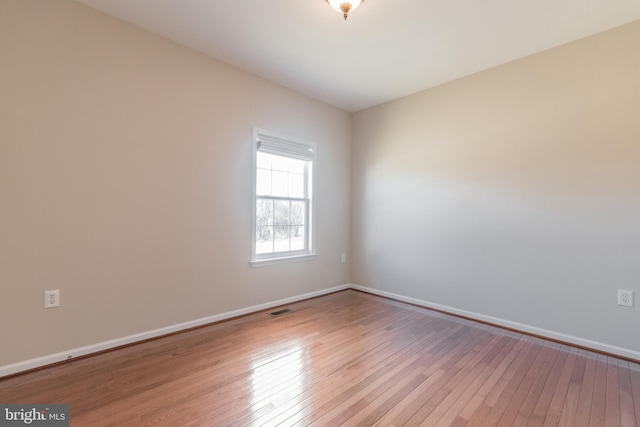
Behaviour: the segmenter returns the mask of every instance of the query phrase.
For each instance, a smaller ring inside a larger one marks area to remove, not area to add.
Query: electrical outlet
[[[44,292],[44,308],[52,308],[60,306],[60,291],[58,290],[49,290]]]
[[[346,262],[346,257],[347,257],[346,253],[343,253],[341,256],[341,262],[344,263]]]
[[[618,305],[632,307],[633,305],[633,291],[625,290],[618,290]]]

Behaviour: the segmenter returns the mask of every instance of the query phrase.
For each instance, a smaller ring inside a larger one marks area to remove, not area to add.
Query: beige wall
[[[348,249],[351,115],[273,84],[73,2],[64,0],[1,0],[0,9],[0,366],[251,306],[348,283],[348,264],[340,263],[340,255]],[[250,267],[251,227],[251,144],[253,125],[317,142],[317,260],[257,268]],[[43,310],[43,290],[61,289],[61,308]]]
[[[340,254],[349,251],[349,218],[351,222],[353,283],[630,350],[640,352],[640,308],[619,308],[615,302],[617,288],[640,291],[640,119],[640,59],[638,22],[355,114],[353,124],[350,115],[67,0],[1,0],[0,5],[0,359],[0,366],[348,283],[350,265],[340,263]],[[311,140],[318,144],[317,233],[319,257],[313,261],[257,268],[250,267],[251,139],[253,125]],[[50,310],[42,309],[44,289],[62,290],[62,307]]]
[[[633,290],[640,297],[640,22],[634,23],[357,113],[354,117],[352,232],[352,282],[375,289],[625,349],[640,353],[640,307],[626,308],[617,306],[617,289]]]

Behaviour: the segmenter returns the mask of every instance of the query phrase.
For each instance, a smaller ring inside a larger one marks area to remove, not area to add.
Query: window
[[[266,262],[296,259],[313,255],[312,236],[313,236],[312,207],[313,169],[315,146],[308,142],[304,142],[262,130],[254,129],[254,173],[255,173],[253,251],[252,262],[258,264]]]

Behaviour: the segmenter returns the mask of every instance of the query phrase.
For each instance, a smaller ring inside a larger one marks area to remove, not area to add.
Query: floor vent
[[[284,309],[280,310],[269,313],[270,316],[275,317],[288,313],[292,310],[289,309]]]

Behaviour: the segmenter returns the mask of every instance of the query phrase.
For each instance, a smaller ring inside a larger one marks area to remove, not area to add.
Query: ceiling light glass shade
[[[334,9],[339,12],[343,14],[345,21],[347,18],[349,12],[357,8],[364,0],[326,0],[330,5]]]

